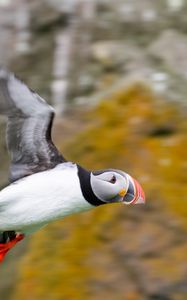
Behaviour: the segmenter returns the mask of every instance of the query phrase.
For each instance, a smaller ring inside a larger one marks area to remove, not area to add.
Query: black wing
[[[40,96],[33,92],[22,82],[18,79],[13,74],[1,69],[0,72],[0,114],[6,115],[8,119],[6,141],[7,139],[7,146],[11,156],[10,179],[11,182],[32,174],[38,172],[53,168],[58,164],[66,161],[56,148],[51,139],[51,130],[53,122],[54,114],[53,108],[44,101]]]

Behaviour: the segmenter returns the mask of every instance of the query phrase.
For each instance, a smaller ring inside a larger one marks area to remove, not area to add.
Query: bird
[[[52,140],[51,131],[55,114],[54,109],[42,98],[37,93],[32,90],[13,73],[1,67],[0,72],[0,115],[4,115],[7,121],[6,134],[6,141],[7,147],[10,157],[9,180],[8,185],[0,191],[0,262],[2,262],[8,251],[27,236],[33,233],[49,223],[53,221],[61,219],[68,215],[92,209],[95,207],[111,203],[138,204],[145,203],[145,194],[140,184],[132,176],[125,172],[117,169],[89,170],[81,166],[77,163],[67,160],[59,151]]]

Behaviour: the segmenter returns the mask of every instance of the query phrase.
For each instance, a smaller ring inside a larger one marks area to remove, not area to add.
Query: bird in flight
[[[145,196],[143,190],[138,182],[128,174],[120,170],[112,169],[108,169],[96,171],[90,171],[73,162],[66,160],[53,143],[51,136],[51,132],[54,116],[54,109],[42,99],[39,95],[32,91],[20,80],[12,73],[0,68],[0,114],[5,115],[7,119],[6,141],[11,160],[10,168],[9,185],[0,191],[0,261],[3,261],[5,255],[14,245],[25,237],[52,221],[60,219],[67,215],[91,209],[104,204],[116,202],[130,204],[145,203]]]

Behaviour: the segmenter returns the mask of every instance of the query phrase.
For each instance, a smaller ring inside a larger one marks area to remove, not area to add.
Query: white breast
[[[77,212],[87,210],[93,207],[83,198],[80,187],[79,180],[77,173],[77,167],[73,164],[67,167],[65,163],[51,170],[35,174],[25,178],[7,187],[0,192],[0,230],[15,230],[25,232],[34,230],[53,220],[60,219],[67,215]]]

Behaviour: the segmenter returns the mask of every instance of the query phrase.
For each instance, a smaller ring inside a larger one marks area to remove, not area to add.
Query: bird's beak
[[[129,175],[128,176],[129,184],[128,189],[126,193],[123,198],[123,203],[128,204],[144,204],[145,202],[145,195],[143,190],[139,183],[133,178]]]

